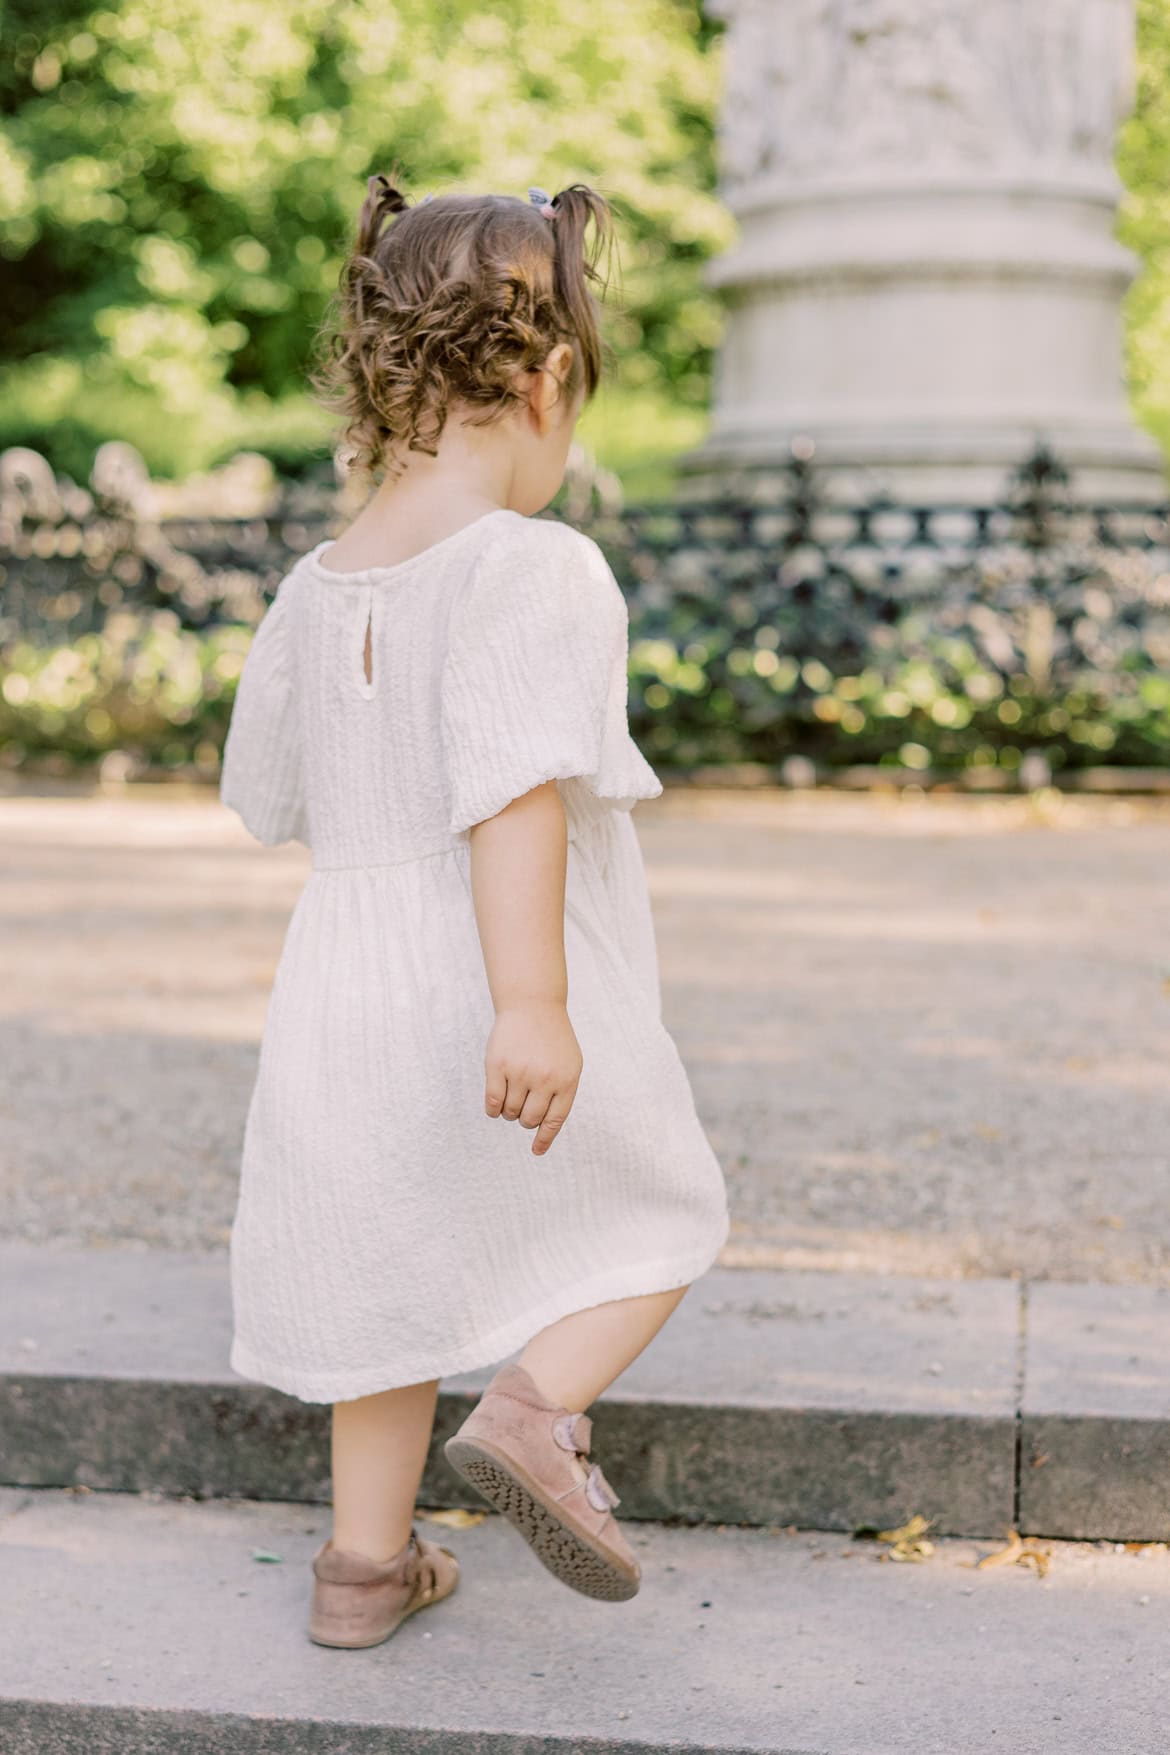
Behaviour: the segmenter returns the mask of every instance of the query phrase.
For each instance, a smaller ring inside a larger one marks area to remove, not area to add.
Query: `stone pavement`
[[[420,1521],[420,1530],[458,1553],[463,1575],[453,1597],[410,1618],[385,1645],[345,1653],[311,1645],[305,1632],[310,1557],[329,1529],[321,1506],[246,1501],[189,1503],[143,1495],[0,1489],[0,1746],[10,1755],[428,1755],[748,1755],[1165,1755],[1170,1565],[1165,1551],[1051,1544],[1043,1577],[1030,1565],[976,1566],[1001,1545],[944,1541],[921,1563],[884,1563],[873,1542],[815,1533],[626,1525],[644,1570],[640,1594],[617,1606],[582,1599],[549,1577],[498,1516],[462,1529]]]
[[[1170,1289],[989,1280],[939,1280],[716,1267],[688,1291],[672,1318],[593,1408],[596,1440],[627,1517],[823,1528],[895,1527],[920,1514],[943,1535],[1001,1536],[1010,1528],[1045,1537],[1170,1541],[1166,1464],[1170,1451],[1170,1366],[1165,1345]],[[329,1498],[329,1412],[239,1376],[228,1365],[232,1316],[226,1254],[126,1247],[102,1250],[0,1242],[0,1484],[311,1500]],[[501,1361],[444,1379],[419,1500],[425,1505],[480,1502],[450,1470],[441,1449]]]
[[[947,1276],[992,1275],[1165,1284],[1170,1266],[1170,936],[1162,928],[1170,853],[1170,806],[1136,801],[854,796],[675,787],[636,808],[659,934],[666,1018],[690,1072],[699,1109],[728,1176],[735,1224],[723,1264]],[[13,792],[0,800],[0,1201],[9,1237],[102,1245],[135,1239],[166,1248],[222,1248],[234,1205],[239,1146],[264,1010],[287,918],[308,867],[306,850],[259,848],[211,793],[155,786],[92,799]]]
[[[735,1227],[721,1261],[594,1410],[596,1437],[646,1574],[629,1605],[590,1604],[547,1577],[498,1518],[428,1525],[465,1563],[459,1595],[369,1653],[325,1652],[304,1637],[309,1557],[328,1527],[328,1413],[231,1374],[225,1247],[260,1028],[285,925],[308,864],[304,849],[260,849],[213,797],[163,789],[94,799],[12,796],[0,800],[0,1207],[0,1574],[0,1746],[6,1755],[490,1755],[1068,1755],[1163,1755],[1168,1668],[1170,1379],[1164,1353],[1170,1208],[1166,1200],[1170,954],[1159,940],[1170,811],[1134,802],[814,796],[675,789],[637,812],[659,930],[666,1014],[730,1185]],[[473,1503],[440,1455],[488,1371],[445,1381],[418,1516]],[[916,1565],[851,1530],[926,1515],[934,1549]],[[1031,1538],[1021,1559],[1001,1549],[1010,1526]]]

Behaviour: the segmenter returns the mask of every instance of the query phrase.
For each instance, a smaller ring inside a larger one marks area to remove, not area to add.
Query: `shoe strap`
[[[552,1429],[554,1440],[560,1448],[584,1457],[588,1457],[592,1434],[592,1422],[588,1415],[579,1412],[562,1414],[554,1420]],[[605,1478],[599,1464],[594,1463],[588,1473],[584,1486],[585,1497],[595,1510],[606,1511],[620,1504],[621,1500]]]
[[[438,1572],[431,1543],[421,1541],[412,1530],[412,1541],[415,1558],[415,1565],[409,1581],[414,1589],[433,1593],[439,1586]]]
[[[419,1573],[424,1568],[425,1556],[416,1529],[412,1526],[409,1539],[403,1574],[403,1583],[412,1588],[416,1585]]]
[[[585,1497],[594,1508],[600,1511],[610,1510],[622,1502],[605,1478],[598,1463],[591,1467],[585,1486]]]
[[[590,1416],[582,1412],[560,1414],[553,1422],[552,1429],[554,1440],[560,1448],[588,1456],[592,1437],[592,1422]]]
[[[322,1544],[314,1557],[313,1570],[323,1580],[334,1583],[372,1586],[391,1581],[410,1587],[414,1584],[423,1558],[414,1528],[402,1550],[389,1562],[375,1563],[362,1554],[334,1548],[330,1539]]]

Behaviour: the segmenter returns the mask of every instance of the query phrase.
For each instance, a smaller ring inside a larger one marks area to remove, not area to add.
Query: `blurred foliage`
[[[1006,500],[981,535],[946,511],[828,507],[819,501],[815,473],[796,463],[770,555],[747,549],[770,514],[733,512],[721,537],[718,515],[700,520],[723,553],[715,566],[681,542],[658,578],[615,540],[610,551],[631,601],[631,717],[652,759],[672,766],[752,760],[773,767],[796,754],[828,767],[885,764],[944,772],[993,766],[1013,773],[1032,751],[1054,772],[1094,766],[1164,766],[1170,752],[1170,534],[1162,522],[1148,519],[1139,537],[1076,507],[1060,464],[1042,449],[1020,469]]]
[[[635,390],[622,383],[603,379],[601,387],[577,424],[574,443],[584,450],[587,468],[595,461],[618,479],[623,497],[635,503],[669,499],[679,492],[675,459],[683,452],[699,446],[709,425],[706,408],[676,399],[667,384],[647,384]],[[551,502],[560,511],[561,500]]]
[[[0,444],[30,444],[77,480],[85,480],[96,444],[112,436],[134,442],[156,475],[179,476],[251,447],[290,471],[328,451],[330,422],[304,393],[304,367],[371,172],[399,163],[409,192],[465,188],[516,192],[589,180],[614,202],[621,246],[607,327],[621,366],[610,402],[587,415],[582,437],[652,471],[654,452],[690,442],[706,402],[719,307],[701,286],[700,264],[731,241],[733,224],[714,195],[713,124],[719,81],[719,34],[693,0],[553,0],[436,7],[423,0],[285,0],[132,0],[105,8],[64,0],[7,0],[0,74],[0,259],[4,259],[7,319],[0,337]]]
[[[726,632],[709,637],[634,641],[631,653],[631,693],[641,708],[637,734],[655,764],[678,767],[749,760],[772,766],[798,754],[830,768],[864,763],[949,772],[992,765],[1013,773],[1030,750],[1042,753],[1054,773],[1099,765],[1163,766],[1170,755],[1170,683],[1134,642],[1113,667],[1076,663],[1072,680],[1003,669],[989,659],[976,635],[950,633],[927,611],[916,611],[884,630],[863,663],[853,666],[776,651],[774,627],[762,629],[767,643],[745,643]]]
[[[679,551],[707,568],[707,583],[661,590],[660,578],[630,587],[631,627],[629,709],[632,732],[659,769],[750,761],[774,767],[793,754],[830,766],[878,763],[946,772],[993,767],[1014,774],[1029,751],[1041,752],[1054,773],[1101,765],[1163,766],[1170,756],[1170,577],[1137,554],[1079,547],[1045,557],[993,546],[946,570],[925,598],[913,581],[870,580],[806,549],[793,549],[778,570],[763,559],[752,582],[716,586],[719,561]],[[151,767],[216,776],[236,683],[252,635],[249,625],[227,623],[189,629],[174,610],[126,605],[110,613],[104,628],[58,644],[16,638],[7,647],[0,696],[0,765],[63,774],[110,758],[115,772],[132,777]]]
[[[7,647],[0,696],[0,758],[9,768],[30,765],[43,771],[65,773],[114,751],[125,753],[126,766],[194,767],[196,775],[217,775],[236,684],[252,637],[251,627],[227,624],[204,632],[183,629],[173,610],[124,610],[109,614],[102,629],[52,647],[19,640]]]
[[[1170,0],[1137,0],[1137,91],[1133,113],[1120,131],[1116,164],[1125,187],[1117,235],[1138,255],[1141,271],[1127,294],[1125,306],[1125,338],[1127,375],[1136,415],[1170,454]]]
[[[130,439],[156,476],[182,477],[253,448],[292,477],[328,458],[331,423],[304,393],[304,367],[370,172],[399,163],[409,191],[595,183],[615,204],[622,249],[606,322],[617,365],[578,431],[636,501],[668,489],[672,458],[702,436],[720,312],[701,280],[702,263],[731,243],[735,226],[715,196],[714,127],[720,78],[719,32],[693,0],[599,0],[591,7],[379,5],[375,1],[133,0],[103,8],[73,0],[8,0],[0,65],[0,250],[8,298],[0,348],[0,444],[29,444],[81,482],[102,440]],[[757,555],[755,588],[737,592],[734,574],[707,568],[708,606],[673,584],[663,614],[640,613],[641,580],[632,577],[630,718],[636,736],[659,767],[810,756],[819,761],[1016,769],[1028,750],[1041,750],[1055,770],[1101,763],[1162,764],[1170,753],[1166,577],[1131,555],[1065,554],[1045,574],[970,556],[926,605],[833,569],[805,573],[791,552],[776,569]],[[229,619],[194,629],[170,609],[128,601],[71,641],[19,636],[6,643],[0,705],[0,761],[10,767],[153,766],[214,776],[251,628]],[[1119,232],[1145,265],[1127,300],[1127,364],[1139,415],[1170,450],[1170,0],[1140,0],[1137,109],[1120,134],[1118,164],[1126,187]]]
[[[260,450],[289,473],[328,452],[331,423],[304,391],[305,364],[370,172],[400,162],[408,188],[527,190],[585,178],[609,195],[618,211],[622,259],[607,318],[617,378],[581,421],[580,436],[642,499],[669,486],[670,460],[702,435],[721,310],[701,279],[702,263],[732,243],[735,225],[715,196],[714,124],[721,80],[721,29],[695,0],[600,0],[586,9],[561,0],[431,6],[420,0],[290,0],[280,8],[264,0],[127,0],[114,7],[67,0],[5,0],[0,75],[0,256],[5,268],[7,322],[0,337],[0,444],[31,444],[77,480],[85,480],[96,445],[113,436],[134,442],[156,475],[181,476],[245,448]],[[1139,76],[1135,115],[1122,131],[1117,162],[1127,189],[1119,229],[1144,266],[1127,299],[1127,368],[1139,417],[1170,447],[1170,0],[1138,0]]]

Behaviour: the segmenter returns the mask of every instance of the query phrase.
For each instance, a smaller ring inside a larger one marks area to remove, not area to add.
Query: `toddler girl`
[[[590,1454],[589,1406],[644,1348],[728,1236],[726,1187],[661,1010],[653,923],[631,806],[663,790],[627,728],[628,617],[624,597],[597,543],[541,511],[560,488],[575,421],[600,378],[598,247],[613,238],[607,202],[580,183],[549,197],[447,194],[410,204],[386,177],[371,177],[317,384],[331,395],[354,459],[379,485],[345,533],[306,552],[279,584],[242,669],[224,755],[220,796],[264,844],[301,840],[313,855],[275,974],[244,1134],[239,1197],[230,1239],[234,1371],[306,1401],[331,1403],[332,1535],[314,1555],[309,1637],[333,1646],[374,1645],[457,1585],[455,1556],[414,1530],[414,1500],[430,1445],[439,1379],[510,1355],[445,1451],[451,1465],[504,1513],[552,1574],[592,1598],[627,1599],[639,1589],[640,1567],[611,1512],[619,1501]]]

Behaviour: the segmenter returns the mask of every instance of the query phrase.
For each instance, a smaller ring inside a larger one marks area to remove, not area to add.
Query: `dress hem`
[[[234,1337],[230,1351],[230,1368],[241,1376],[311,1403],[332,1403],[464,1373],[503,1360],[548,1325],[579,1310],[626,1297],[654,1294],[688,1285],[710,1269],[730,1232],[729,1218],[713,1251],[709,1246],[690,1255],[629,1264],[566,1287],[553,1298],[442,1358],[434,1357],[415,1367],[405,1379],[379,1367],[339,1374],[300,1374],[267,1365]]]

